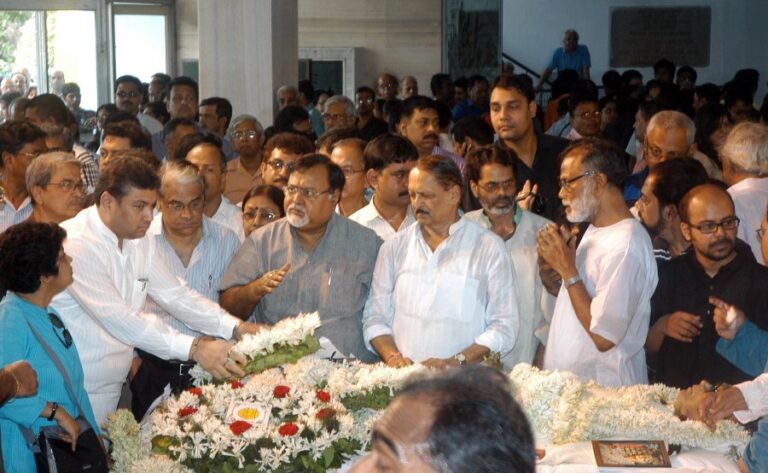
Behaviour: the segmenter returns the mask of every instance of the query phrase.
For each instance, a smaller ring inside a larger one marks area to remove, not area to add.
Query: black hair
[[[34,108],[39,119],[46,120],[51,117],[57,125],[66,125],[67,121],[67,112],[68,110],[61,98],[54,94],[47,93],[38,95],[29,102],[27,109]]]
[[[642,80],[643,76],[638,70],[634,69],[628,69],[621,74],[622,84],[627,85],[634,79],[638,79]]]
[[[341,191],[345,184],[345,177],[341,168],[326,156],[321,154],[306,154],[297,160],[293,167],[289,171],[289,176],[293,173],[308,170],[316,166],[321,166],[325,167],[328,177],[329,188],[328,192],[332,193],[337,190]]]
[[[306,136],[295,133],[288,132],[284,133],[279,133],[269,138],[264,145],[263,151],[265,163],[275,148],[278,148],[291,154],[302,155],[314,152],[314,146],[311,141]],[[329,132],[322,136],[327,136]],[[336,131],[341,129],[336,129]]]
[[[223,173],[226,169],[226,159],[222,147],[222,140],[215,134],[208,132],[197,132],[185,136],[181,139],[173,156],[168,158],[174,161],[184,161],[189,153],[196,147],[200,145],[205,145],[213,147],[217,150],[220,158],[220,166]]]
[[[418,151],[410,140],[398,135],[390,133],[386,133],[378,136],[369,142],[365,148],[363,153],[366,170],[372,169],[378,171],[382,170],[391,164],[396,163],[404,163],[410,161],[414,161],[418,159]]]
[[[169,81],[166,88],[169,95],[173,87],[178,86],[188,86],[194,89],[196,99],[199,98],[199,90],[198,83],[193,79],[189,77],[185,76],[178,76]]]
[[[719,103],[721,96],[721,88],[713,83],[707,83],[696,86],[694,90],[696,95],[700,98],[704,98],[706,102],[711,103]]]
[[[362,93],[365,92],[372,94],[373,97],[375,97],[375,92],[371,87],[365,86],[361,86],[356,89],[356,94]]]
[[[26,145],[45,138],[46,136],[45,132],[34,124],[27,120],[10,120],[0,125],[0,154],[5,153],[16,154]]]
[[[424,458],[437,472],[514,473],[534,473],[536,458],[532,431],[524,413],[511,394],[508,379],[502,372],[483,365],[472,365],[459,370],[447,370],[436,375],[409,382],[398,395],[398,399],[416,402],[425,402],[433,409],[432,422],[426,440],[429,458]]]
[[[149,102],[141,107],[144,109],[149,107],[151,111],[160,123],[164,125],[171,119],[169,114],[165,102],[155,101],[153,102]]]
[[[115,104],[111,103],[105,103],[100,105],[99,105],[96,111],[97,115],[101,110],[107,110],[107,117],[113,113],[115,113],[119,111],[119,110]]]
[[[719,103],[705,103],[697,112],[694,118],[695,132],[695,140],[697,150],[703,153],[720,167],[722,167],[718,151],[715,147],[710,138],[713,133],[720,128],[723,118],[728,122],[732,123],[729,111],[725,106]]]
[[[659,70],[663,69],[670,73],[670,78],[674,78],[676,67],[674,63],[666,58],[662,58],[655,63],[653,67],[655,74]]]
[[[73,93],[77,95],[81,95],[81,91],[79,86],[78,84],[73,82],[68,82],[70,83],[65,83],[62,87],[62,97],[66,97],[67,94]]]
[[[293,125],[297,122],[310,120],[309,114],[303,107],[295,105],[289,105],[282,109],[277,115],[274,121],[274,130],[276,133],[287,132],[295,132]]]
[[[59,271],[58,267],[59,255],[67,232],[54,223],[23,222],[10,227],[0,235],[0,291],[4,292],[8,290],[23,294],[32,294],[40,288],[42,276],[57,276]]]
[[[433,96],[437,96],[438,93],[443,83],[447,82],[451,83],[451,79],[449,74],[444,73],[437,73],[432,76],[430,82],[430,89]]]
[[[514,89],[524,96],[525,96],[529,103],[535,99],[535,92],[530,79],[526,79],[527,76],[519,74],[515,74],[511,75],[499,76],[495,81],[491,89],[492,90],[496,88],[510,89]]]
[[[729,109],[735,105],[739,100],[750,106],[753,104],[754,96],[749,87],[749,86],[742,82],[738,82],[734,80],[727,83],[723,86],[723,104]]]
[[[115,94],[120,83],[130,83],[135,84],[137,88],[140,93],[142,90],[142,82],[136,77],[132,75],[124,75],[119,77],[115,80],[114,87],[114,92]]]
[[[438,110],[437,105],[435,100],[426,96],[418,95],[419,96],[414,96],[402,101],[402,106],[400,109],[400,115],[397,121],[399,123],[404,118],[411,118],[417,110],[434,110],[437,114]]]
[[[298,82],[298,87],[297,89],[299,94],[304,96],[311,103],[314,99],[315,94],[315,90],[313,85],[311,81],[306,79],[303,79]]]
[[[610,91],[618,91],[622,84],[622,78],[621,74],[617,71],[613,69],[609,69],[603,74],[601,78],[601,82],[605,90]]]
[[[465,117],[456,122],[452,129],[453,138],[459,143],[464,143],[467,136],[480,145],[489,145],[493,143],[494,139],[494,130],[484,119],[478,116],[472,117]]]
[[[382,113],[384,117],[388,117],[387,123],[388,125],[388,131],[392,133],[397,133],[397,125],[402,117],[403,101],[396,98],[394,99],[386,100],[382,102]]]
[[[684,195],[691,189],[699,185],[707,183],[709,179],[706,170],[700,162],[691,158],[682,158],[660,162],[650,171],[649,176],[654,176],[654,186],[652,190],[653,193],[659,201],[659,208],[668,205],[674,205],[677,207]]]
[[[200,102],[200,106],[215,105],[217,118],[226,118],[225,128],[229,127],[233,112],[231,103],[228,99],[220,97],[210,97],[205,99]]]
[[[101,195],[106,192],[119,201],[133,188],[143,190],[158,190],[160,187],[160,180],[155,169],[145,161],[136,157],[125,157],[120,159],[113,159],[105,163],[95,189],[95,202],[99,207]]]
[[[141,126],[137,116],[131,113],[124,111],[120,110],[116,110],[116,111],[109,113],[104,122],[104,126],[111,124],[119,123],[128,122]]]
[[[252,188],[246,193],[242,199],[242,204],[243,212],[245,209],[245,205],[252,197],[261,196],[267,197],[269,199],[278,206],[280,218],[285,216],[284,203],[284,192],[278,187],[271,185],[261,184],[263,185],[258,185]]]
[[[138,148],[152,151],[152,141],[151,136],[144,128],[137,124],[129,121],[124,122],[110,123],[104,126],[103,136],[112,136],[125,138],[129,139],[131,148]]]
[[[199,125],[193,120],[189,118],[183,117],[177,117],[168,121],[164,126],[162,131],[162,135],[163,139],[174,133],[178,127],[182,126],[193,127],[197,130]]]
[[[518,157],[515,151],[505,147],[491,145],[478,148],[472,151],[467,155],[466,162],[466,173],[468,182],[479,182],[482,168],[486,164],[494,163],[511,168],[514,174],[516,174],[515,169]]]
[[[609,184],[621,189],[628,173],[624,158],[623,152],[614,144],[604,139],[598,138],[584,138],[574,142],[564,149],[560,155],[561,162],[567,156],[573,154],[578,154],[583,164],[587,170],[593,170],[605,175]]]
[[[698,77],[698,75],[694,68],[690,67],[692,66],[685,65],[683,66],[682,66],[677,70],[676,75],[678,77],[683,73],[688,73],[692,78],[692,82],[695,83]]]

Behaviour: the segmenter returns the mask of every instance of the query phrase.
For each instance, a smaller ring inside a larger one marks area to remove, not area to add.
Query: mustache
[[[439,140],[438,134],[430,133],[425,135],[424,135],[422,139],[424,140],[429,139]]]
[[[301,212],[306,213],[306,209],[304,205],[298,204],[293,204],[289,206],[288,206],[285,212],[289,212],[293,210],[297,210]]]
[[[429,211],[428,211],[425,209],[421,208],[417,208],[414,213],[417,215],[423,214],[428,215],[429,215]]]
[[[398,194],[399,197],[404,197],[409,196],[409,192],[407,191],[403,191]]]

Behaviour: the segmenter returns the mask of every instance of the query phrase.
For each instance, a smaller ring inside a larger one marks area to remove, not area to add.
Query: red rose
[[[229,425],[230,430],[236,435],[240,436],[241,435],[252,427],[252,424],[244,421],[238,420]]]
[[[285,437],[292,436],[298,433],[299,427],[294,423],[289,422],[281,425],[278,431],[281,436]]]
[[[324,420],[330,418],[332,418],[336,413],[335,409],[329,408],[323,408],[317,412],[315,417],[319,420]]]
[[[243,384],[238,380],[234,380],[230,382],[230,384],[232,389],[238,389],[243,387]]]
[[[188,392],[198,397],[201,397],[203,394],[203,392],[201,388],[199,387],[193,387],[188,389]]]
[[[326,402],[324,403],[330,402],[331,398],[330,394],[328,392],[321,390],[317,390],[316,393],[316,398],[322,402]]]
[[[276,398],[283,398],[287,397],[290,392],[290,387],[282,385],[278,385],[274,388],[273,392],[273,396]]]
[[[197,412],[198,410],[197,408],[189,406],[179,409],[178,414],[179,417],[185,417],[193,414]]]

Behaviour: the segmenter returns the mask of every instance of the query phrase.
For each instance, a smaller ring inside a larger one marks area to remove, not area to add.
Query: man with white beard
[[[239,317],[271,324],[302,312],[319,312],[322,323],[316,335],[329,339],[338,357],[352,357],[371,362],[375,356],[364,347],[362,327],[362,312],[370,290],[374,266],[381,241],[373,231],[335,213],[345,181],[343,170],[324,155],[312,154],[300,158],[291,169],[284,189],[286,217],[253,231],[236,254],[222,280],[220,305]]]
[[[537,240],[538,254],[562,276],[563,284],[558,295],[546,347],[544,369],[571,371],[584,381],[592,380],[604,386],[625,386],[647,382],[644,346],[649,325],[650,303],[658,278],[651,241],[642,224],[632,217],[623,199],[622,186],[627,174],[620,150],[607,142],[596,139],[578,140],[562,152],[559,194],[568,219],[572,223],[586,222],[590,224],[577,248],[574,237],[565,229],[549,225],[540,231]]]

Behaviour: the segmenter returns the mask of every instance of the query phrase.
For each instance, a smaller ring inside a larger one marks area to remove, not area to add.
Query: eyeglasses
[[[476,184],[485,191],[492,194],[497,193],[501,189],[505,192],[511,191],[515,192],[516,183],[514,179],[510,179],[502,182],[491,182],[484,184]]]
[[[45,186],[49,186],[53,185],[57,186],[64,191],[69,192],[75,190],[83,192],[85,188],[85,184],[81,181],[65,180],[57,182],[50,182]]]
[[[666,153],[660,148],[653,147],[649,145],[646,140],[644,148],[645,152],[646,152],[656,158],[660,158]],[[669,152],[666,155],[666,159],[670,160],[682,158],[686,157],[685,153]]]
[[[191,103],[196,103],[198,99],[194,96],[190,95],[180,96],[182,95],[175,95],[171,97],[171,101],[175,103],[180,103],[184,102]]]
[[[591,111],[593,112],[588,111],[582,112],[576,115],[582,119],[587,119],[592,118],[596,119],[601,118],[601,113],[598,109],[598,111]]]
[[[286,163],[285,161],[278,159],[268,160],[267,164],[271,167],[276,171],[279,171],[285,168],[289,172],[294,169],[295,165],[294,163]]]
[[[364,169],[356,170],[350,167],[341,167],[343,174],[347,177],[353,176],[355,174],[362,173],[366,171]]]
[[[336,114],[324,113],[321,118],[325,121],[336,121],[345,120],[348,116],[344,114]]]
[[[181,213],[184,209],[188,209],[192,212],[200,211],[204,205],[204,199],[200,198],[196,199],[185,205],[184,203],[177,201],[172,201],[166,204],[166,207],[170,210],[176,213]]]
[[[571,189],[571,184],[583,178],[597,175],[598,171],[591,170],[586,172],[582,174],[569,179],[559,179],[558,183],[561,188],[567,190]]]
[[[56,314],[52,313],[48,313],[48,317],[54,328],[54,332],[64,346],[68,349],[72,346],[73,341],[70,332],[65,327],[63,322]],[[56,329],[61,330],[63,329],[63,340]]]
[[[234,139],[253,139],[260,135],[259,134],[259,133],[255,131],[252,130],[248,131],[244,131],[246,132],[240,131],[234,132],[232,135]]]
[[[248,220],[264,221],[271,222],[277,218],[277,214],[272,211],[268,209],[252,209],[243,213],[244,218]]]
[[[134,98],[139,97],[140,93],[136,91],[129,92],[121,91],[120,91],[116,93],[116,97],[123,99],[127,97],[132,98]]]
[[[313,189],[296,186],[292,185],[287,185],[284,189],[285,194],[289,196],[296,196],[300,191],[304,198],[310,199],[314,199],[325,193],[330,193],[334,192],[330,188],[322,191],[318,191]]]
[[[360,104],[372,104],[374,101],[374,99],[370,98],[361,98],[356,101]]]
[[[740,220],[737,216],[732,216],[724,219],[719,222],[705,221],[699,224],[688,223],[689,226],[698,230],[704,234],[712,234],[716,232],[719,226],[726,230],[734,230],[739,226]]]

